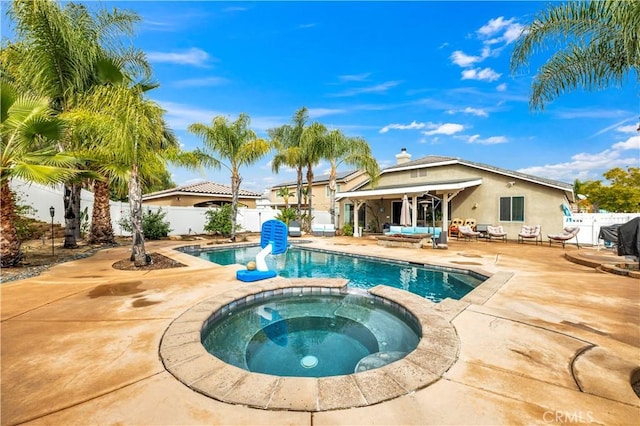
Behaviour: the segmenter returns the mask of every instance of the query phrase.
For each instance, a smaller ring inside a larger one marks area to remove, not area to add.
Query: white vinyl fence
[[[54,223],[64,225],[63,187],[61,185],[54,187],[49,187],[36,184],[30,184],[14,179],[10,185],[16,194],[20,204],[31,206],[35,211],[28,216],[48,223],[52,221],[49,210],[50,206],[55,208]],[[155,212],[161,208],[166,214],[165,219],[170,225],[171,231],[169,235],[182,235],[203,233],[206,218],[205,213],[209,208],[144,205],[142,210]],[[240,231],[259,232],[264,221],[275,218],[279,211],[271,208],[250,209],[241,207],[238,211],[237,222],[240,226]],[[124,202],[111,202],[110,203],[110,211],[114,233],[118,235],[130,235],[122,229],[118,222],[123,217],[128,217],[130,213],[129,203]],[[87,209],[89,218],[91,218],[94,197],[91,192],[82,190],[81,197],[81,210]]]
[[[606,226],[625,223],[634,218],[640,216],[640,213],[573,213],[571,217],[564,216],[564,226],[577,226],[581,229],[577,236],[579,244],[594,245],[603,244],[602,240],[598,241],[599,230],[602,226]]]

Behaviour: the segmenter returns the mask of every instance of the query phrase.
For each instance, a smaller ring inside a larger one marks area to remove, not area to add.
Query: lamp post
[[[49,209],[50,214],[51,218],[51,238],[52,252],[52,256],[54,256],[54,223],[55,209],[52,205]]]

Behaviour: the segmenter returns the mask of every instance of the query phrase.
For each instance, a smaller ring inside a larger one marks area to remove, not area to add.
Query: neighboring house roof
[[[350,170],[352,171],[341,172],[337,172],[336,176],[337,182],[345,182],[350,180],[360,175],[365,172],[359,170]],[[329,174],[314,176],[313,183],[316,184],[328,183],[330,176]],[[295,186],[297,185],[297,181],[289,181],[272,186],[272,189],[278,189],[276,188]],[[306,185],[307,181],[305,178],[302,183]]]
[[[449,165],[459,164],[504,175],[521,179],[566,191],[573,192],[573,185],[559,181],[543,178],[511,170],[501,168],[481,163],[464,160],[459,158],[440,156],[427,156],[412,161],[392,166],[381,171],[381,174],[399,171],[425,168]]]
[[[232,198],[232,191],[230,187],[213,182],[207,181],[202,182],[191,184],[169,189],[143,195],[142,199],[147,200],[177,195],[200,195],[224,198]],[[261,193],[254,192],[240,189],[238,194],[240,198],[251,198],[258,199],[262,197]]]

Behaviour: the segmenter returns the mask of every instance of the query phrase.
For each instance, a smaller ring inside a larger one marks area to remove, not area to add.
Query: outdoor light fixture
[[[52,256],[54,256],[54,223],[55,209],[52,205],[49,209],[50,214],[51,218],[51,238],[52,252]]]

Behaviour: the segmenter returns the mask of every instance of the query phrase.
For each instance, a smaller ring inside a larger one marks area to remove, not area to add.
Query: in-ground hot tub
[[[164,334],[160,348],[160,355],[167,370],[192,389],[221,401],[267,409],[318,411],[374,404],[406,394],[427,386],[437,380],[455,361],[459,343],[455,331],[449,322],[432,310],[434,304],[416,295],[384,286],[377,287],[364,294],[348,294],[345,280],[275,279],[236,289],[194,306],[174,321]]]
[[[347,293],[339,293],[328,288],[306,288],[294,295],[292,289],[262,293],[235,310],[224,315],[213,314],[214,318],[202,332],[202,342],[209,353],[228,363],[248,371],[283,376],[308,377],[324,377],[350,374],[376,367],[400,359],[416,348],[421,334],[420,326],[417,319],[405,310],[396,309],[363,291],[351,290]]]

